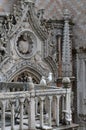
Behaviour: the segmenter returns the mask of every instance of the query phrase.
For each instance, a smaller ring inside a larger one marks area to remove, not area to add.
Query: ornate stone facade
[[[81,123],[84,123],[84,127],[80,129],[83,130],[85,129],[85,123],[84,119],[86,114],[86,102],[85,104],[86,96],[86,85],[85,81],[86,75],[85,76],[86,68],[86,62],[85,64],[86,57],[86,40],[85,36],[86,32],[86,14],[85,16],[86,10],[86,1],[84,0],[69,1],[65,0],[56,0],[52,2],[52,0],[35,0],[37,1],[31,0],[32,1],[25,0],[25,2],[22,0],[11,0],[13,1],[7,0],[3,0],[2,2],[1,0],[0,12],[1,10],[0,19],[0,80],[3,81],[17,81],[16,77],[22,77],[23,73],[27,75],[31,75],[36,82],[38,83],[40,80],[42,75],[46,76],[47,78],[49,72],[53,72],[53,79],[56,81],[58,77],[65,76],[71,76],[69,77],[75,76],[75,87],[73,87],[74,95],[74,100],[77,105],[72,109],[75,109],[74,112],[78,117],[77,120],[80,120]],[[71,18],[72,18],[73,22],[72,24],[70,17],[68,21],[62,18],[64,17],[63,13],[65,8],[69,9]],[[27,37],[28,41],[23,39],[23,35],[26,33],[30,34]],[[3,3],[6,2],[6,4]],[[15,3],[14,5],[12,4]],[[73,54],[72,52],[73,49]]]
[[[37,18],[37,14],[35,12],[35,8],[34,1],[27,1],[23,2],[22,0],[21,1],[17,1],[17,3],[13,5],[13,9],[11,14],[9,13],[5,14],[4,12],[1,14],[0,19],[1,27],[0,25],[1,31],[0,36],[1,34],[0,51],[0,67],[2,68],[0,72],[2,82],[3,81],[13,81],[14,76],[15,77],[22,72],[27,71],[32,75],[33,75],[36,80],[37,78],[37,82],[41,77],[42,75],[47,76],[48,76],[48,73],[51,72],[53,73],[53,79],[56,79],[57,77],[57,67],[55,59],[56,59],[56,56],[54,56],[53,50],[53,46],[52,47],[50,52],[49,37],[49,32],[47,28],[43,25],[41,25],[44,19],[40,19],[40,24],[39,22],[39,18]],[[51,63],[49,60],[50,58],[52,61]],[[56,45],[56,43],[55,42],[54,49]],[[49,25],[47,24],[46,24],[47,27]],[[51,56],[53,53],[53,57]],[[54,38],[55,40],[55,35]]]

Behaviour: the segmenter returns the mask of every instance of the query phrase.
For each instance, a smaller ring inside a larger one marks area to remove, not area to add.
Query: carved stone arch
[[[16,81],[21,82],[27,82],[27,79],[26,78],[30,77],[28,76],[32,77],[33,82],[35,83],[39,83],[40,81],[40,79],[41,75],[33,70],[32,70],[28,67],[24,67],[26,68],[22,68],[19,72],[18,70],[10,79],[11,82],[18,82]],[[24,79],[21,79],[24,81],[20,81],[22,80],[18,78],[22,78],[21,77],[23,76]]]
[[[42,75],[46,77],[46,72],[38,65],[34,65],[36,64],[26,61],[22,61],[20,62],[15,65],[14,64],[12,68],[9,68],[11,69],[7,71],[6,74],[6,81],[12,81],[15,76],[19,74],[21,74],[21,73],[26,71],[27,72],[35,77],[35,80],[36,78],[38,82],[39,82],[42,76]]]
[[[50,67],[54,77],[54,80],[56,80],[58,76],[58,67],[55,62],[51,56],[47,56],[49,57],[44,58],[44,60]]]

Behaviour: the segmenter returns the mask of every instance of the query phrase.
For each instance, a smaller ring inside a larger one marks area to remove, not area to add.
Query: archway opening
[[[11,80],[11,82],[28,82],[28,77],[31,77],[33,82],[33,83],[38,84],[39,84],[40,81],[36,74],[34,74],[26,70],[23,71],[15,75]]]

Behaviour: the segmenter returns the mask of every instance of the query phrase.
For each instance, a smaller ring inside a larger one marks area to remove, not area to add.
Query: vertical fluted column
[[[44,101],[45,97],[40,97],[40,128],[43,128],[44,122],[43,115],[43,111]]]
[[[11,130],[14,130],[14,110],[15,100],[13,100],[15,99],[11,100]]]
[[[1,116],[2,120],[1,118],[2,122],[1,130],[5,130],[5,107],[6,101],[4,100],[1,101],[2,105],[2,118]]]
[[[52,125],[52,120],[51,113],[52,115],[51,111],[52,113],[51,109],[52,111],[51,107],[52,108],[51,102],[52,104],[52,96],[50,96],[48,97],[49,101],[49,107],[48,105],[49,112],[48,110],[49,118],[48,120],[50,128]]]
[[[59,104],[60,96],[56,96],[56,125],[59,126]]]
[[[23,110],[24,98],[20,98],[20,130],[23,130]]]

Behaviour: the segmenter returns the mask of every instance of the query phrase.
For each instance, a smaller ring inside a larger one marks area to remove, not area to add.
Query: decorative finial
[[[63,84],[65,88],[67,88],[71,86],[69,85],[71,82],[71,81],[69,77],[64,77],[62,81]]]
[[[70,11],[67,9],[65,9],[63,15],[64,13],[64,19],[66,20],[68,20],[72,17],[70,15]]]

